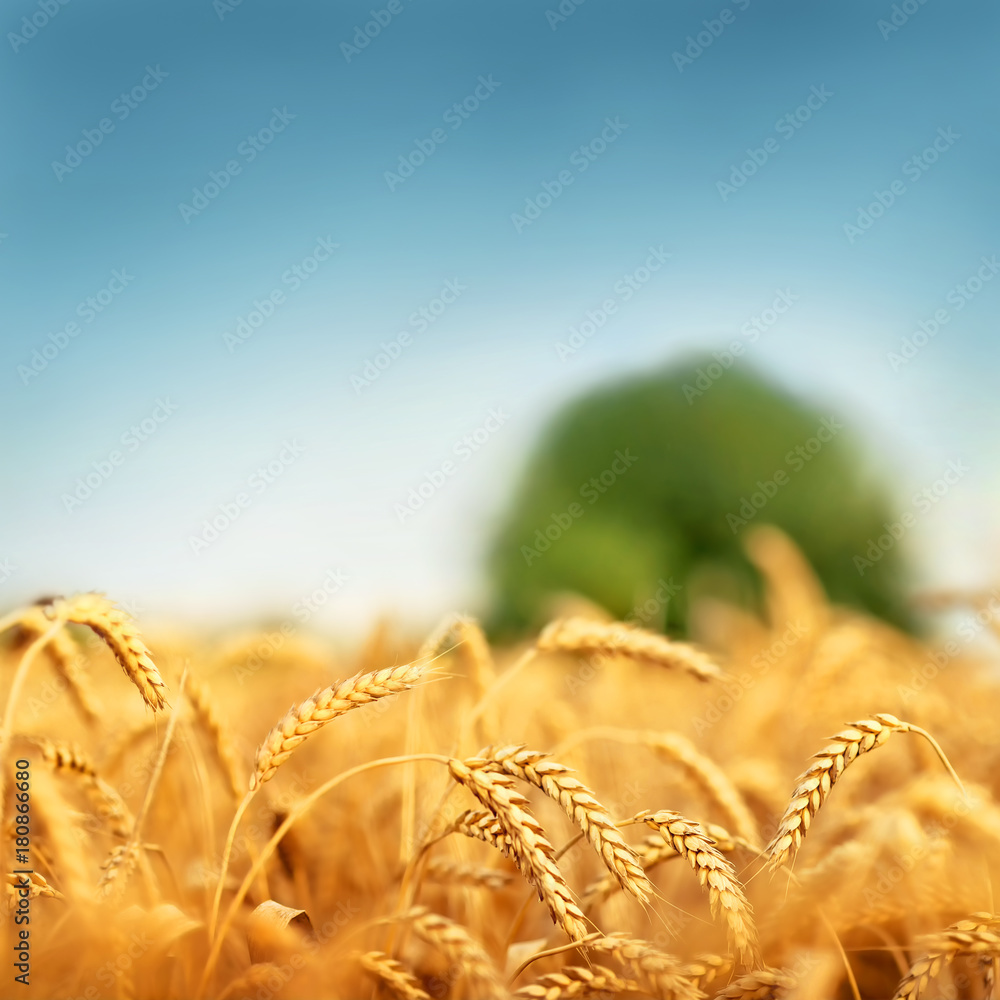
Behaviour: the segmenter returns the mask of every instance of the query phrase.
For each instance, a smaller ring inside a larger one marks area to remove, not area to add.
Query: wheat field
[[[692,611],[692,643],[675,641],[642,626],[643,613],[618,624],[582,601],[517,648],[491,648],[474,620],[452,615],[420,643],[382,623],[350,657],[299,631],[190,638],[181,633],[143,636],[125,613],[99,594],[46,600],[0,618],[4,700],[0,737],[8,956],[30,916],[30,986],[5,981],[0,995],[83,998],[432,998],[707,997],[810,1000],[991,997],[1000,956],[1000,919],[992,888],[1000,869],[1000,676],[989,656],[995,609],[986,595],[947,595],[962,616],[956,639],[932,648],[856,612],[831,606],[794,545],[773,528],[748,535],[748,554],[765,578],[762,614],[705,599]]]

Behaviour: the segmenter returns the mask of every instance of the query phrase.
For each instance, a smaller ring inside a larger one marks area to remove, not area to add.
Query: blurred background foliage
[[[582,594],[620,618],[636,617],[636,609],[659,597],[653,618],[640,614],[641,624],[683,634],[688,610],[695,596],[707,592],[756,607],[760,580],[741,548],[743,533],[760,522],[779,526],[799,544],[833,601],[861,608],[904,627],[913,627],[905,602],[905,537],[868,566],[859,562],[899,509],[887,478],[842,415],[814,408],[743,365],[724,369],[709,356],[595,388],[569,403],[553,418],[535,449],[496,536],[489,564],[493,597],[489,622],[495,634],[508,635],[540,625],[551,611],[557,594]]]

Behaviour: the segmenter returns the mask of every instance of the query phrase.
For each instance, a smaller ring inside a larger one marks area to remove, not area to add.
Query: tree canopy
[[[491,624],[495,631],[513,633],[542,622],[553,594],[571,592],[588,597],[623,619],[651,599],[663,607],[649,624],[683,632],[692,595],[705,590],[753,604],[759,583],[741,548],[741,536],[751,525],[770,522],[795,539],[834,601],[859,607],[898,624],[908,624],[903,597],[904,539],[871,559],[871,545],[896,518],[891,489],[841,415],[814,408],[745,367],[723,368],[709,358],[630,378],[590,391],[563,408],[543,433],[496,536],[488,564],[493,593]]]

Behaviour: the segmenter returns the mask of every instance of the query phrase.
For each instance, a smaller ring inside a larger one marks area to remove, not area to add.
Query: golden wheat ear
[[[57,599],[49,605],[57,616],[68,622],[86,626],[96,633],[111,650],[126,674],[139,691],[147,705],[155,711],[165,708],[167,688],[138,629],[130,617],[104,596],[96,593],[84,593],[68,599]]]

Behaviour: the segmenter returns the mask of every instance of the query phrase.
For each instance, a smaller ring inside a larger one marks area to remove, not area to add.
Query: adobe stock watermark
[[[773,137],[767,137],[759,147],[747,147],[747,158],[739,164],[732,164],[728,182],[721,180],[716,182],[716,187],[724,203],[741,188],[781,149],[781,142]],[[812,117],[815,112],[819,111],[834,94],[823,84],[818,87],[814,85],[810,88],[810,93],[804,102],[795,109],[778,119],[774,126],[774,131],[787,140],[795,136],[797,130],[802,128]]]
[[[557,30],[558,26],[568,20],[586,0],[562,0],[555,9],[547,9],[545,12],[546,19],[552,31]]]
[[[77,479],[71,492],[64,492],[60,498],[67,512],[71,514],[88,500],[145,442],[149,440],[178,409],[178,405],[168,397],[157,399],[152,411],[121,434],[117,446],[108,452],[106,456],[90,463],[93,469]]]
[[[71,0],[40,0],[36,5],[36,10],[29,16],[22,17],[20,28],[20,35],[16,32],[8,32],[7,37],[12,49],[15,54],[37,36],[38,32],[44,28]]]
[[[945,307],[940,307],[934,311],[933,316],[918,323],[918,328],[908,337],[902,337],[898,351],[887,353],[886,357],[891,369],[896,371],[908,364],[952,318],[952,311]],[[989,283],[1000,270],[996,255],[988,257],[984,256],[980,257],[981,265],[961,283],[954,286],[946,297],[946,302],[953,307],[953,312],[959,312]]]
[[[951,639],[945,642],[941,649],[929,651],[926,660],[912,671],[907,683],[897,685],[897,690],[904,704],[909,704],[939,675],[941,671],[984,631],[1000,619],[1000,589],[995,588],[989,592],[989,600],[972,614],[966,615],[956,628],[961,642]]]
[[[251,308],[246,315],[238,315],[233,331],[224,331],[222,339],[230,355],[251,338],[257,329],[264,325],[287,300],[287,293],[280,287],[275,287],[262,299],[255,299]],[[313,250],[300,261],[283,271],[280,280],[290,294],[299,290],[319,268],[320,264],[326,262],[340,246],[329,237],[319,237]]]
[[[880,19],[876,22],[876,27],[884,40],[888,40],[890,36],[906,25],[911,18],[928,0],[902,0],[902,3],[893,3],[891,7],[891,13],[888,20]]]
[[[679,73],[683,73],[685,67],[692,65],[736,19],[736,13],[727,7],[721,10],[716,18],[702,21],[703,29],[693,36],[689,34],[685,39],[686,45],[683,53],[675,50],[672,54],[672,59]],[[748,9],[751,0],[735,0],[733,6],[741,13]]]
[[[103,143],[105,137],[115,131],[115,123],[111,117],[102,117],[94,128],[82,130],[82,138],[73,145],[66,144],[66,161],[53,160],[51,166],[57,180],[61,183],[66,175],[70,174]],[[120,121],[126,120],[169,75],[158,63],[155,68],[147,65],[145,76],[127,92],[122,92],[110,105],[110,112]]]
[[[579,501],[572,501],[564,511],[552,512],[549,521],[535,530],[532,545],[522,544],[519,551],[528,566],[558,542],[586,513],[586,508]],[[638,459],[627,446],[624,451],[617,449],[609,466],[579,486],[578,493],[591,506],[610,490]]]
[[[448,306],[454,304],[468,287],[456,278],[447,280],[437,295],[408,316],[408,323],[414,332],[407,330],[400,331],[392,340],[380,342],[378,352],[372,357],[367,359],[359,372],[351,373],[350,382],[356,395],[360,395],[364,389],[372,385],[402,354],[413,342],[413,333],[422,334],[445,312]]]
[[[276,629],[269,630],[255,640],[254,648],[244,660],[233,664],[232,670],[235,677],[241,685],[264,667],[269,660],[284,646],[286,641],[297,633],[301,624],[305,624],[324,607],[346,586],[351,579],[343,569],[329,569],[318,586],[295,601],[291,610],[294,621],[287,619],[281,622]]]
[[[227,161],[221,170],[209,172],[209,180],[200,187],[192,188],[191,203],[181,202],[177,207],[181,218],[188,224],[210,206],[229,185],[232,179],[242,173],[243,165],[252,163],[298,115],[287,112],[287,105],[280,108],[272,107],[272,115],[267,124],[248,136],[236,146],[236,155],[242,159],[233,158]]]
[[[12,564],[12,560],[8,557],[0,560],[0,584],[6,583],[13,575],[16,571],[18,567]]]
[[[189,536],[188,543],[194,555],[199,556],[215,541],[234,524],[245,510],[251,506],[255,497],[259,496],[284,475],[285,471],[301,457],[306,448],[296,439],[285,441],[277,455],[265,465],[260,466],[246,479],[246,487],[242,489],[230,500],[219,504],[216,513],[205,519],[198,533]]]
[[[435,128],[425,137],[414,140],[412,149],[406,153],[399,156],[396,171],[385,171],[383,176],[390,192],[393,192],[416,172],[435,152],[437,148],[448,140],[450,133],[440,126]],[[486,100],[502,85],[490,75],[486,77],[479,76],[477,85],[474,90],[461,101],[453,104],[442,114],[444,124],[450,126],[451,133],[457,131]]]
[[[402,0],[389,0],[384,8],[370,9],[371,19],[360,25],[354,25],[353,44],[345,42],[340,42],[340,49],[347,63],[366,49],[399,14],[403,12],[404,6]]]
[[[746,350],[757,342],[760,336],[776,324],[784,313],[800,298],[789,289],[777,289],[774,300],[770,306],[741,325],[740,334],[746,338],[746,342],[732,341],[725,350],[713,351],[714,362],[695,370],[694,384],[686,383],[681,387],[689,406],[713,386]]]
[[[62,329],[49,334],[46,343],[34,350],[28,364],[19,364],[16,370],[23,385],[26,385],[48,368],[49,364],[67,349],[73,339],[81,335],[83,327],[73,319],[66,323]],[[110,279],[107,284],[94,294],[83,299],[77,306],[75,312],[83,321],[83,325],[90,325],[136,277],[123,268],[112,270]]]
[[[420,483],[409,491],[404,502],[395,502],[393,509],[399,521],[403,523],[422,509],[431,498],[447,485],[457,473],[461,464],[467,463],[499,430],[510,417],[501,406],[490,410],[484,422],[455,442],[450,452],[456,457],[447,459],[438,467],[428,472]]]
[[[742,700],[746,693],[754,688],[760,678],[770,672],[811,630],[807,625],[797,620],[789,622],[784,631],[765,648],[754,655],[750,662],[751,670],[744,670],[737,674],[727,674],[721,681],[722,691],[706,706],[701,715],[692,717],[691,721],[695,733],[701,736],[715,725]]]
[[[665,252],[662,243],[659,247],[649,246],[645,262],[634,270],[623,275],[613,286],[613,296],[606,297],[597,307],[587,310],[586,319],[580,321],[576,327],[571,326],[566,340],[555,343],[555,351],[560,360],[564,361],[571,357],[599,331],[618,310],[618,306],[629,301],[667,261],[671,255]]]
[[[777,493],[779,489],[788,485],[792,479],[784,467],[775,470],[770,479],[756,482],[758,489],[749,495],[742,497],[737,513],[727,513],[726,520],[733,534],[748,524],[756,515]],[[843,428],[843,424],[831,416],[822,419],[814,434],[787,452],[784,457],[785,466],[793,473],[801,471]]]
[[[911,499],[912,510],[905,511],[896,522],[883,524],[886,532],[876,538],[868,540],[864,555],[855,555],[853,560],[858,573],[863,576],[866,570],[872,568],[917,522],[917,515],[928,513],[971,469],[961,459],[949,460],[947,468],[942,476],[913,495]]]
[[[569,155],[569,164],[576,169],[576,175],[569,169],[562,169],[553,180],[543,182],[540,191],[533,196],[526,198],[523,211],[512,213],[510,217],[516,233],[520,233],[540,217],[541,213],[553,204],[575,180],[575,176],[585,172],[617,139],[630,125],[621,121],[619,115],[612,118],[604,118],[605,125],[601,132],[587,143],[582,144]]]
[[[874,200],[864,207],[858,206],[855,223],[843,223],[843,230],[848,241],[852,245],[862,236],[909,190],[901,178],[896,178],[883,190],[874,190]],[[901,171],[904,176],[914,183],[920,180],[931,168],[954,144],[961,136],[950,127],[937,129],[937,134],[933,141],[920,152],[907,159],[901,166]]]
[[[616,649],[629,643],[633,637],[629,628],[615,628],[611,640],[610,648],[595,653],[584,658],[575,671],[565,677],[566,684],[569,695],[575,695],[588,683],[593,680],[604,667],[613,661],[616,655]],[[682,587],[676,584],[671,577],[668,582],[659,578],[657,592],[641,604],[634,607],[622,620],[626,626],[646,624],[654,616],[664,617],[663,612],[671,599],[682,591]],[[617,814],[625,814],[625,809],[618,809]]]

